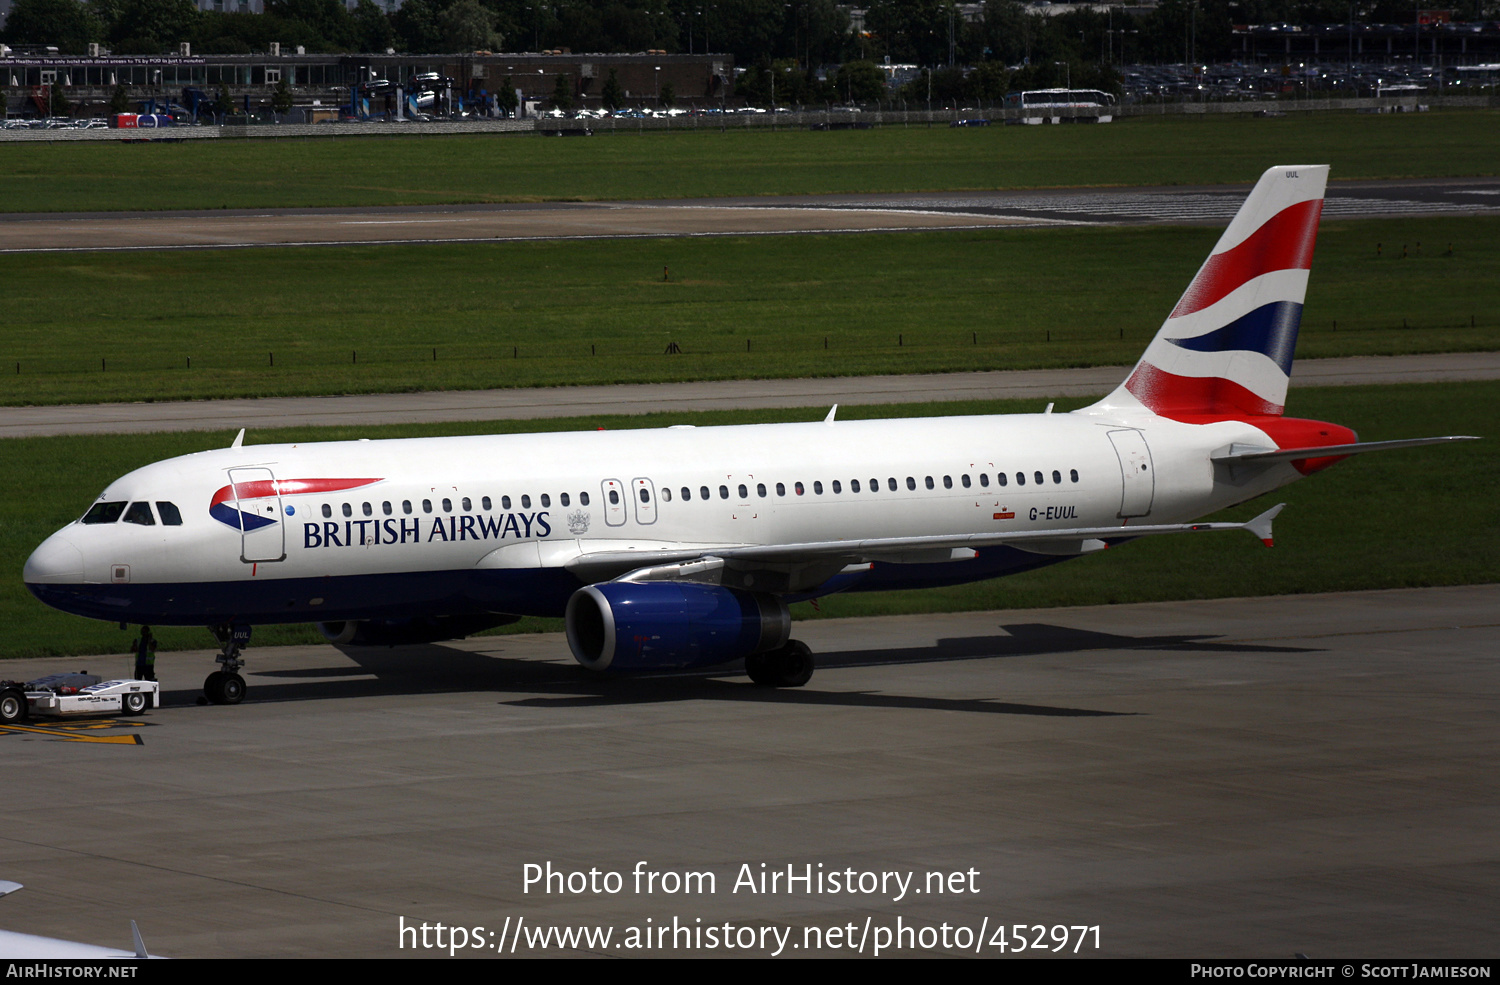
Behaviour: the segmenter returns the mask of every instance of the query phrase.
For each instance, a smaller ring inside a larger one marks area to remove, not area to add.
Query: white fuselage
[[[1151,415],[1134,417],[1088,413],[909,419],[244,446],[197,453],[139,468],[107,487],[99,503],[157,503],[152,522],[76,522],[48,539],[27,563],[26,582],[48,603],[100,618],[159,623],[284,622],[468,611],[557,614],[580,582],[561,566],[591,553],[1116,526],[1188,521],[1282,485],[1299,475],[1290,465],[1259,472],[1252,484],[1226,484],[1208,456],[1233,442],[1271,443],[1259,429],[1235,421],[1189,426]],[[996,556],[942,565],[889,566],[861,587],[884,588],[991,577],[1028,566],[1026,552],[1010,551],[1003,563]],[[172,525],[160,503],[174,504],[182,522]]]

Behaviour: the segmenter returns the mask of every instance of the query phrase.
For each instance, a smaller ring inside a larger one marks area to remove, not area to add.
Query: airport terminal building
[[[284,82],[297,105],[334,108],[348,103],[356,87],[377,92],[370,109],[378,112],[385,103],[380,93],[417,87],[423,79],[439,78],[458,95],[510,88],[519,93],[523,105],[550,101],[564,76],[575,107],[600,107],[602,92],[612,73],[627,106],[656,106],[665,92],[680,106],[717,107],[733,94],[733,55],[648,52],[612,54],[553,52],[434,54],[311,54],[274,47],[266,53],[245,55],[194,55],[185,45],[178,54],[151,56],[68,56],[11,50],[0,53],[0,86],[4,90],[7,116],[45,116],[48,87],[59,87],[76,116],[103,115],[117,86],[123,86],[132,105],[151,100],[160,105],[182,102],[185,89],[216,94],[225,88],[237,107],[249,106],[252,113],[269,105],[273,91]]]

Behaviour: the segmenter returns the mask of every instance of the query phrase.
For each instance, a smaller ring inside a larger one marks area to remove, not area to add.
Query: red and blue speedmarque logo
[[[229,504],[287,496],[337,492],[358,488],[383,481],[379,478],[353,478],[341,479],[319,478],[239,481],[225,486],[214,493],[209,504],[209,513],[215,519],[234,529],[249,532],[278,522],[275,516],[263,516],[237,509]]]

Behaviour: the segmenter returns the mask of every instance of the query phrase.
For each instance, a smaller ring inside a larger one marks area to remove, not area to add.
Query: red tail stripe
[[[1180,317],[1207,307],[1254,278],[1273,271],[1310,268],[1323,199],[1303,201],[1285,209],[1270,219],[1240,244],[1222,253],[1212,255],[1182,297],[1169,317]]]
[[[1206,414],[1221,414],[1231,418],[1243,416],[1280,416],[1285,407],[1267,401],[1243,386],[1226,379],[1215,377],[1198,378],[1174,375],[1143,361],[1125,384],[1127,390],[1157,415],[1173,419]]]

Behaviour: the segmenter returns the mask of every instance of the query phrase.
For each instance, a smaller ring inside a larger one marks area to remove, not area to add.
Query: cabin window
[[[562,507],[568,507],[570,504],[570,495],[564,491],[559,497],[560,503]]]
[[[1041,485],[1045,483],[1045,478],[1042,472],[1038,471],[1034,472],[1035,484]]]
[[[763,499],[767,494],[767,488],[764,483],[757,483],[757,495]]]
[[[410,515],[413,510],[411,501],[407,500],[403,500],[402,507],[403,514]]]
[[[644,504],[650,502],[650,494],[648,489],[643,486],[638,491],[639,501]],[[545,495],[543,498],[543,506],[547,505]]]
[[[707,501],[710,497],[710,491],[708,486],[700,486],[700,498]]]
[[[851,493],[856,493],[860,492],[860,483],[858,479],[853,479],[850,483],[850,489]]]
[[[1026,477],[1024,472],[1018,472],[1016,474],[1016,482],[1018,486],[1024,486],[1026,483]]]
[[[906,484],[908,489],[913,491],[917,488],[915,477],[908,476],[906,479]]]
[[[545,508],[550,507],[551,500],[549,494],[540,494],[540,505]]]
[[[719,492],[721,499],[726,500],[729,498],[729,491],[726,485],[721,484],[719,488]]]
[[[452,501],[448,498],[444,498],[442,501],[442,506],[444,513],[452,513]]]
[[[987,487],[991,484],[987,473],[980,473],[978,478],[981,487]]]
[[[778,497],[785,496],[785,484],[779,481],[776,485],[776,493]]]
[[[683,486],[685,487],[681,487],[681,499],[684,501],[690,501],[692,497],[690,487]]]
[[[611,489],[608,494],[609,503],[612,505],[619,505],[619,496],[617,490]]]
[[[163,525],[182,525],[182,520],[180,512],[174,503],[166,501],[157,501],[156,505],[158,513],[160,514]]]
[[[590,504],[590,497],[588,491],[584,491],[579,493],[579,500],[581,505],[586,506]]]
[[[1072,482],[1075,483],[1079,482],[1079,472],[1075,469],[1070,469],[1070,477]]]
[[[971,488],[971,480],[969,474],[964,474],[960,476],[961,485],[965,488]]]
[[[880,489],[880,484],[878,478],[872,478],[870,481],[870,492],[878,492]]]
[[[393,511],[392,504],[388,501],[384,501],[382,504],[382,511],[384,515],[388,516],[392,515]]]
[[[322,505],[322,514],[324,518],[331,518],[332,514],[332,509],[330,505],[326,503]]]
[[[1008,476],[1004,473],[997,473],[996,479],[999,486],[1004,488],[1008,483]]]
[[[935,482],[933,477],[929,475],[925,477],[925,487],[929,490],[933,490],[935,487]]]
[[[887,482],[887,487],[889,491],[898,491],[898,483],[896,477],[888,477]]]
[[[472,503],[470,497],[463,497],[461,503],[463,511],[467,513],[472,511]]]
[[[801,481],[797,481],[794,485],[794,491],[797,496],[801,496],[805,494],[805,489],[803,484]]]
[[[352,516],[352,508],[350,503],[342,503],[342,513],[346,518]]]
[[[813,483],[813,490],[816,495],[823,495],[823,486],[820,480]]]
[[[373,510],[372,505],[368,502],[364,502],[362,505],[362,512],[364,516],[373,516]]]
[[[521,507],[524,509],[531,509],[531,500],[529,494],[524,494],[520,497]],[[611,491],[611,497],[613,501],[616,497],[616,494]]]
[[[842,492],[840,480],[832,480],[832,492],[835,494],[839,494]]]
[[[948,475],[943,475],[943,485],[945,489],[949,489],[953,488],[952,476]]]
[[[155,525],[154,517],[147,502],[137,502],[130,504],[123,517],[124,522],[147,526]]]
[[[423,512],[429,514],[433,512],[431,500],[425,499],[422,502]]]
[[[1062,481],[1060,472],[1055,469],[1052,473],[1052,477],[1054,484],[1061,484]]]
[[[742,501],[748,499],[748,490],[746,484],[739,484],[737,489],[739,497]]]
[[[672,492],[670,487],[664,486],[660,491],[662,502],[670,502],[672,497]]]
[[[484,496],[481,500],[482,509],[487,512],[492,510],[492,501],[490,496]]]

